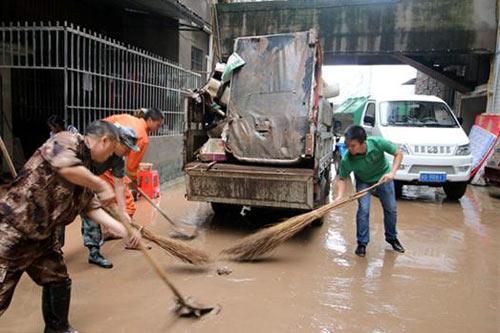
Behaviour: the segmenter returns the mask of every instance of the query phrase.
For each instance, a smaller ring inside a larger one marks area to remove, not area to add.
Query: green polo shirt
[[[342,180],[348,178],[350,173],[354,172],[355,176],[361,181],[367,183],[377,183],[381,178],[383,176],[391,171],[391,167],[384,154],[385,152],[394,155],[397,151],[397,145],[380,137],[368,137],[366,141],[366,153],[363,155],[351,155],[348,151],[343,157],[340,164],[339,176]]]

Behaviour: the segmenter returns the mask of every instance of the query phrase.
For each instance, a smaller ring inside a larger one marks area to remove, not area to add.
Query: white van
[[[464,194],[470,177],[472,157],[469,147],[469,140],[456,117],[445,102],[438,97],[422,95],[411,95],[407,96],[377,97],[369,97],[360,120],[368,135],[380,136],[399,145],[404,155],[402,163],[395,177],[396,194],[399,198],[402,193],[402,188],[404,184],[424,185],[438,187],[442,186],[447,196],[454,200],[461,198]],[[392,160],[392,156],[388,155],[389,160]]]

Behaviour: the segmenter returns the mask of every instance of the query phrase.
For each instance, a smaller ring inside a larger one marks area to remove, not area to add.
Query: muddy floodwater
[[[139,251],[125,250],[122,241],[107,242],[102,249],[103,254],[113,262],[115,268],[106,270],[87,264],[87,252],[82,243],[79,219],[68,227],[64,252],[73,285],[70,316],[72,325],[84,332],[393,332],[500,332],[500,200],[490,198],[484,188],[470,187],[459,203],[446,201],[441,190],[422,188],[405,189],[406,199],[398,201],[398,221],[399,237],[406,250],[404,254],[395,253],[384,240],[382,213],[378,199],[373,201],[371,216],[371,239],[365,259],[354,256],[356,203],[330,213],[321,228],[308,228],[276,250],[264,260],[252,263],[237,263],[219,260],[205,268],[197,268],[179,262],[153,246],[152,252],[161,262],[173,281],[182,292],[207,305],[220,304],[222,309],[218,315],[210,314],[198,320],[177,318],[170,310],[173,304],[172,294],[150,268]],[[179,183],[162,192],[161,205],[175,221],[200,226],[200,236],[188,243],[215,256],[222,249],[256,229],[252,221],[232,216],[215,216],[207,203],[187,202],[184,198],[184,183]],[[41,308],[41,290],[25,274],[16,291],[11,306],[0,320],[0,332],[40,332],[44,329]],[[162,217],[141,201],[137,215],[137,222],[151,225],[156,232],[166,234],[171,230]]]

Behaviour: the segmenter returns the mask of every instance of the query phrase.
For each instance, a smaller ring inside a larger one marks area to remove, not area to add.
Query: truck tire
[[[319,200],[315,203],[315,208],[317,208],[324,205],[328,203],[328,199],[330,190],[330,184],[331,180],[330,179],[331,171],[330,167],[329,167],[324,170],[320,182],[320,196]],[[311,226],[316,227],[320,227],[324,224],[323,218],[321,218],[314,220],[311,224]]]
[[[321,227],[324,223],[324,222],[323,218],[320,218],[315,220],[311,223],[312,228],[313,227]]]
[[[447,197],[451,200],[458,200],[465,194],[467,187],[467,182],[448,182],[443,185],[443,189]]]
[[[399,181],[394,180],[395,194],[396,199],[401,199],[402,197],[403,188],[403,184]]]

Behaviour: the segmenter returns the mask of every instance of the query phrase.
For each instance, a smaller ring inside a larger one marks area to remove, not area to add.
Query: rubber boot
[[[59,283],[46,285],[43,287],[42,300],[42,311],[45,324],[45,328],[44,333],[79,333],[69,325],[68,317],[71,291],[71,280],[67,279],[66,281]]]
[[[94,264],[103,268],[109,269],[113,267],[113,265],[110,261],[106,259],[101,255],[100,250],[98,247],[90,247],[89,250],[89,255],[88,262],[92,264]]]

